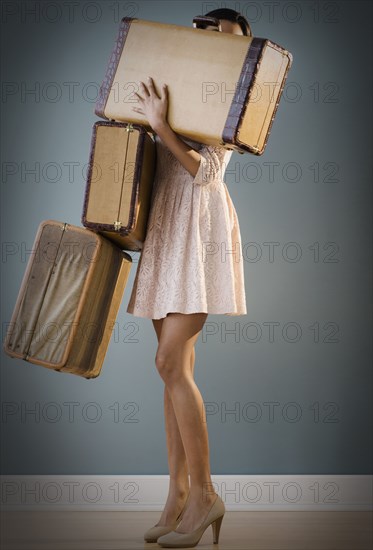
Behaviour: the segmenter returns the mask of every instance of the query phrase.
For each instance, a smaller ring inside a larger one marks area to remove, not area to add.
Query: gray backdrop
[[[210,314],[196,348],[195,376],[207,407],[212,474],[366,474],[371,472],[371,233],[371,34],[370,2],[195,2],[83,2],[69,11],[67,2],[4,2],[2,16],[2,217],[2,330],[4,338],[39,223],[49,218],[81,226],[80,221],[93,122],[99,119],[94,113],[97,88],[101,84],[122,16],[128,15],[146,19],[190,26],[193,16],[226,5],[251,18],[254,35],[271,39],[292,51],[294,60],[264,156],[233,154],[225,179],[239,217],[244,250],[248,314],[237,318]],[[163,383],[154,365],[157,339],[151,321],[125,313],[139,257],[132,253],[134,263],[101,375],[94,381],[59,373],[2,354],[2,474],[164,474],[168,472],[163,415]],[[28,11],[35,3],[40,14]]]

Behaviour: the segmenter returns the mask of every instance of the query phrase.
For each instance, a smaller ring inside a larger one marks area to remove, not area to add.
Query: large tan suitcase
[[[81,221],[84,226],[100,233],[125,250],[137,251],[141,250],[146,236],[146,231],[151,202],[156,158],[156,146],[153,137],[142,126],[133,124],[98,121],[93,126],[89,164],[84,203]]]
[[[292,54],[271,40],[169,24],[128,17],[124,17],[121,21],[118,37],[108,64],[107,70],[95,108],[95,113],[102,118],[141,124],[150,128],[147,118],[131,109],[139,102],[134,92],[141,92],[139,81],[147,82],[147,76],[152,77],[159,93],[164,82],[168,85],[169,97],[168,122],[175,132],[194,141],[258,155],[263,153],[278,106],[287,75],[292,62]]]
[[[100,373],[132,263],[131,257],[110,241],[90,230],[54,220],[47,220],[40,223],[34,243],[32,255],[29,259],[4,343],[4,351],[13,358],[19,358],[48,368],[89,378],[97,377]]]

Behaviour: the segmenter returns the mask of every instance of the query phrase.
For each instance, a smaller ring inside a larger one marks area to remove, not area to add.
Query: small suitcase
[[[54,220],[47,220],[40,223],[34,243],[32,255],[29,259],[4,343],[4,351],[11,356],[58,371],[79,375],[88,379],[97,377],[100,373],[132,263],[132,258],[109,240],[90,230]]]
[[[83,209],[81,221],[84,226],[101,234],[114,242],[123,249],[133,251],[141,251],[146,235],[147,222],[150,209],[156,158],[156,147],[154,138],[140,125],[124,123],[98,121],[93,126],[89,164]]]
[[[146,116],[131,109],[139,103],[135,91],[141,94],[140,81],[147,83],[147,77],[152,76],[158,93],[163,83],[168,84],[169,98],[168,121],[175,133],[200,143],[261,155],[264,151],[292,60],[293,54],[269,39],[219,32],[128,17],[122,17],[118,37],[110,58],[94,112],[102,118],[141,124],[150,129]]]

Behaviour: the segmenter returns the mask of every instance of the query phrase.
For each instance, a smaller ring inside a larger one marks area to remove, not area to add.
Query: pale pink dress
[[[206,145],[187,139],[181,138],[201,154],[201,163],[194,179],[155,133],[157,158],[156,170],[146,236],[140,256],[127,311],[136,316],[157,319],[165,317],[169,312],[191,313],[202,312],[213,314],[242,315],[247,314],[244,280],[244,264],[239,223],[235,208],[223,178],[232,152],[220,147]]]

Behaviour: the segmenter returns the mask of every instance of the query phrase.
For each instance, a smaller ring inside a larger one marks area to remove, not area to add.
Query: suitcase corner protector
[[[135,17],[125,16],[123,18],[122,16],[121,22],[123,23],[127,22],[130,23],[134,20],[138,18]]]
[[[123,260],[124,259],[128,262],[132,264],[133,262],[132,256],[126,251],[123,248],[122,252],[123,256]]]
[[[96,105],[95,109],[94,110],[95,115],[103,119],[108,120],[108,118],[105,114],[104,109],[105,108],[101,106],[103,105]],[[99,122],[98,120],[97,122]],[[95,128],[95,125],[94,126]]]
[[[2,348],[3,350],[7,355],[12,357],[11,352],[12,351],[10,347],[9,346],[8,340],[7,342],[6,340],[3,344]]]

